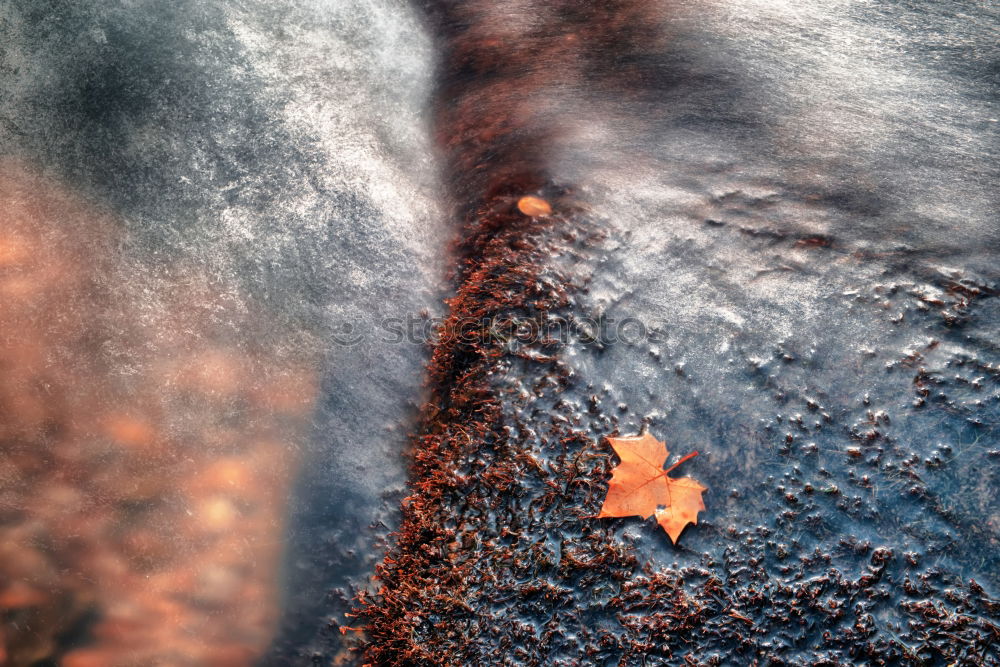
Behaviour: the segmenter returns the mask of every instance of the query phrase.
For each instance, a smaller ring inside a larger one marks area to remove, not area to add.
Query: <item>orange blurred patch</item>
[[[109,417],[105,425],[105,431],[109,437],[119,444],[131,447],[144,447],[149,445],[155,440],[156,432],[150,423],[142,419],[123,414],[116,414]]]
[[[533,196],[524,196],[519,199],[517,205],[518,209],[524,214],[531,217],[549,216],[552,212],[551,205],[545,200],[539,197]]]
[[[41,605],[48,600],[48,596],[44,592],[32,587],[21,581],[12,581],[5,590],[0,591],[0,609],[16,609]]]
[[[7,268],[25,263],[30,253],[30,251],[23,239],[13,235],[0,236],[0,268]]]

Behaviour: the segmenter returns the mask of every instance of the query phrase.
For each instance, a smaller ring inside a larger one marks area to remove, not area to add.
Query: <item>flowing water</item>
[[[445,309],[464,192],[443,155],[454,53],[440,47],[441,17],[453,3],[295,1],[53,2],[10,0],[0,5],[0,291],[0,444],[0,664],[330,664],[355,638],[352,597],[369,584],[405,494],[408,443],[424,400],[431,327]],[[683,471],[707,484],[706,511],[673,547],[651,520],[615,519],[606,529],[653,569],[726,571],[727,595],[808,589],[808,582],[857,582],[876,571],[883,591],[835,620],[813,616],[792,632],[762,610],[751,654],[815,664],[822,630],[862,625],[866,642],[896,641],[927,661],[1000,659],[986,639],[1000,624],[1000,341],[997,102],[1000,11],[993,2],[680,0],[644,3],[635,32],[548,51],[503,94],[454,111],[468,119],[511,108],[544,140],[528,156],[552,183],[568,187],[601,236],[558,270],[588,283],[572,309],[604,332],[598,341],[574,339],[561,354],[576,380],[557,399],[514,414],[530,426],[560,415],[592,438],[649,429],[677,454],[700,450]],[[567,39],[608,17],[580,4],[522,1],[461,18],[486,51]],[[729,639],[648,660],[731,659]],[[571,636],[548,655],[551,664],[572,664],[585,642]],[[912,626],[930,616],[925,603],[961,622],[949,628]],[[590,609],[592,623],[620,636],[634,631]],[[534,371],[507,378],[519,390]]]

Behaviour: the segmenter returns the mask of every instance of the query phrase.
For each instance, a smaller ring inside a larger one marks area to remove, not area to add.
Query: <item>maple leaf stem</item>
[[[659,477],[663,477],[667,475],[671,472],[676,468],[686,461],[698,455],[699,453],[698,451],[694,451],[679,459],[674,465],[660,473]]]

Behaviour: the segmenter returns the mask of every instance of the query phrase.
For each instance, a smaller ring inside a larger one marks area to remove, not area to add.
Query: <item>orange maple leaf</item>
[[[598,517],[654,516],[675,545],[680,534],[688,523],[697,524],[697,512],[705,510],[702,494],[707,488],[691,477],[672,478],[667,475],[683,462],[697,455],[697,450],[684,457],[667,470],[663,470],[663,464],[669,455],[666,445],[647,433],[638,436],[622,437],[609,437],[608,440],[622,461],[613,471],[604,503]]]

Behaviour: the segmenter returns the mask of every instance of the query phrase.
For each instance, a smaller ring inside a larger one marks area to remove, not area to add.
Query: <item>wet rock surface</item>
[[[413,495],[403,501],[403,527],[378,574],[382,589],[361,598],[369,633],[368,658],[379,664],[729,664],[758,660],[767,664],[991,664],[996,661],[998,547],[995,451],[1000,384],[992,344],[978,345],[963,324],[991,314],[994,287],[951,276],[900,285],[868,284],[830,296],[811,336],[793,332],[761,350],[758,335],[747,341],[736,326],[726,332],[729,345],[706,350],[691,346],[669,325],[642,343],[595,340],[586,335],[601,293],[608,224],[580,214],[523,230],[526,223],[507,222],[492,240],[504,259],[498,268],[490,245],[452,303],[452,317],[531,321],[542,332],[555,321],[579,323],[569,340],[492,339],[455,350],[447,325],[430,371],[438,391],[426,410],[427,427],[415,442]],[[614,455],[601,436],[650,430],[678,451],[697,447],[702,455],[686,468],[708,486],[707,511],[673,548],[653,521],[597,519]],[[854,328],[862,321],[875,338],[844,341],[838,322]],[[885,341],[924,340],[922,347],[886,354]],[[900,332],[898,311],[909,320]],[[793,253],[797,240],[782,240]]]
[[[992,449],[1000,414],[996,337],[996,231],[987,221],[992,200],[972,178],[964,243],[947,238],[948,217],[918,216],[927,202],[893,162],[913,149],[885,123],[886,144],[871,152],[845,127],[820,147],[814,137],[783,134],[772,123],[797,102],[794,76],[784,91],[749,89],[756,75],[731,62],[712,72],[707,51],[747,32],[727,29],[708,3],[695,28],[680,22],[695,5],[679,8],[662,33],[647,29],[651,5],[620,2],[577,23],[559,12],[530,14],[488,3],[428,3],[444,52],[437,130],[466,221],[457,294],[430,367],[433,392],[413,451],[412,494],[404,500],[401,528],[378,572],[379,591],[360,596],[368,634],[364,656],[375,664],[992,664],[997,661],[998,599],[997,464]],[[676,452],[701,451],[684,470],[709,486],[706,511],[673,548],[653,521],[596,519],[614,458],[603,436],[650,431]],[[529,223],[524,209],[496,192],[533,193],[548,178],[570,180],[573,203]],[[458,322],[486,317],[543,332],[567,322],[558,341],[543,335],[456,342]],[[945,154],[923,166],[951,181],[962,172],[962,158]],[[561,112],[577,120],[598,119],[582,139],[557,132]],[[895,172],[894,188],[882,188],[869,169],[878,162]],[[789,66],[763,57],[756,63],[767,76]],[[622,119],[626,133],[606,126],[608,116]],[[844,83],[845,96],[874,92]],[[769,37],[795,37],[779,24]],[[612,90],[626,106],[610,109]]]

